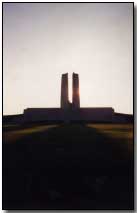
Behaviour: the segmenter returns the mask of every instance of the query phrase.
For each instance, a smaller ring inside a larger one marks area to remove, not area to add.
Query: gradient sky
[[[24,108],[37,107],[60,107],[61,73],[69,73],[69,95],[71,102],[72,73],[75,72],[79,74],[80,86],[80,101],[81,107],[113,107],[116,112],[133,113],[133,3],[4,3],[3,6],[3,114],[12,114],[23,113]]]

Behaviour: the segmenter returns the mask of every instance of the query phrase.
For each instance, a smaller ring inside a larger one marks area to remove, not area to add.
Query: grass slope
[[[69,124],[64,125],[37,126],[21,127],[5,127],[3,131],[3,208],[6,209],[133,209],[133,125],[91,124],[87,125]]]

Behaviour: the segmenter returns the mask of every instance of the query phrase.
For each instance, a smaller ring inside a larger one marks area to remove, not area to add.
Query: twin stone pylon
[[[75,109],[80,108],[80,104],[79,91],[79,78],[78,74],[74,73],[73,72],[72,79],[72,103],[69,102],[68,93],[68,73],[64,73],[66,74],[62,74],[61,85],[61,108],[64,109],[69,109],[70,107]]]

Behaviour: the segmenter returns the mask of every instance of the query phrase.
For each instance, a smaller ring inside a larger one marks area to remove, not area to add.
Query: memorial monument
[[[72,91],[72,97],[73,95],[72,100],[72,104],[73,108],[80,108],[80,104],[79,91],[79,78],[78,74],[74,73],[73,72],[73,76],[71,77],[73,77],[72,82],[73,82]]]
[[[68,96],[69,98],[68,91],[68,73],[64,74],[62,74],[61,81],[61,108],[64,109],[76,109],[80,108],[80,104],[79,89],[79,78],[78,74],[74,73],[72,75],[72,103],[69,101]]]
[[[66,122],[70,121],[79,122],[107,122],[112,123],[119,122],[123,123],[127,121],[128,120],[126,115],[118,113],[115,113],[113,108],[111,107],[80,107],[80,102],[79,81],[79,75],[75,73],[72,74],[72,104],[69,100],[68,87],[68,73],[66,73],[61,75],[61,93],[60,108],[28,108],[24,110],[24,112],[23,116],[24,122],[37,122],[42,121],[49,122]],[[50,97],[47,97],[47,101],[48,99]]]
[[[69,107],[68,92],[68,73],[64,74],[62,74],[61,85],[61,108],[66,109]]]

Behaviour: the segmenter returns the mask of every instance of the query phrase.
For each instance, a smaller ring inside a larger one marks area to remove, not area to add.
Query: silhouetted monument
[[[61,83],[61,108],[64,109],[75,109],[80,108],[80,104],[79,91],[79,78],[78,74],[74,73],[73,72],[72,79],[72,103],[69,101],[68,96],[68,73],[64,74],[62,74]]]
[[[61,108],[65,109],[69,107],[68,94],[68,73],[64,74],[62,74],[61,85]]]
[[[72,104],[73,108],[80,108],[80,104],[79,91],[79,78],[78,74],[74,73],[73,74],[72,89],[72,97],[73,95],[72,100]]]
[[[72,77],[72,103],[69,102],[68,95],[68,73],[64,73],[66,74],[62,74],[61,81],[61,107],[59,108],[28,108],[24,110],[24,113],[23,118],[24,122],[48,121],[56,122],[57,121],[70,121],[99,122],[109,122],[114,123],[119,122],[124,123],[128,121],[127,117],[128,115],[123,114],[115,113],[113,108],[111,107],[80,107],[80,103],[79,84],[79,75],[75,73],[73,73]]]

